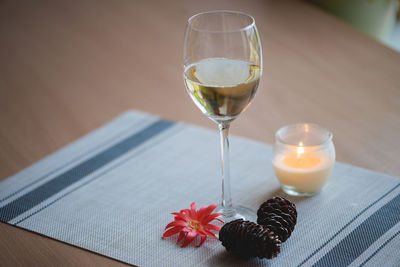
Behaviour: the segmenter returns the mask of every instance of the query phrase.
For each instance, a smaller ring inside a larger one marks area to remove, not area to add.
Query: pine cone
[[[243,219],[239,219],[225,224],[221,229],[219,233],[219,239],[225,248],[240,258],[246,259],[252,257],[266,258],[270,259],[276,257],[280,252],[281,240],[280,242],[279,237],[266,227],[249,221],[243,221]]]
[[[257,212],[258,220],[257,218],[257,223],[266,226],[276,234],[277,234],[282,242],[285,242],[290,236],[294,229],[295,225],[297,221],[297,213],[295,205],[286,199],[282,197],[275,197],[268,200],[261,205]]]

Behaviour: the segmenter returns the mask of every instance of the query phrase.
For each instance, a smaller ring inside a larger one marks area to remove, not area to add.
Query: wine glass
[[[233,206],[231,196],[229,162],[229,141],[228,136],[230,124],[248,107],[254,96],[258,87],[262,72],[262,52],[260,40],[254,18],[242,12],[230,11],[211,11],[194,15],[188,20],[185,35],[183,56],[184,80],[187,91],[194,102],[203,113],[218,125],[220,134],[221,152],[222,187],[222,202],[218,211],[225,215],[225,222],[240,218],[254,218],[254,212],[250,209],[240,206]]]

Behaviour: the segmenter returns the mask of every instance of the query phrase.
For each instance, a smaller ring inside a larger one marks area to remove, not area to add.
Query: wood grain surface
[[[195,13],[215,9],[239,10],[254,15],[261,36],[264,58],[264,70],[261,85],[252,105],[232,126],[232,133],[272,144],[275,131],[286,124],[304,121],[322,124],[333,132],[338,161],[393,175],[400,176],[400,54],[388,48],[341,21],[302,1],[227,0],[117,1],[100,0],[68,1],[0,1],[0,179],[4,179],[98,127],[127,109],[139,109],[173,120],[179,120],[215,129],[215,125],[196,108],[185,91],[182,76],[182,45],[186,20]],[[0,223],[0,266],[115,266],[123,264],[99,255],[26,231]]]

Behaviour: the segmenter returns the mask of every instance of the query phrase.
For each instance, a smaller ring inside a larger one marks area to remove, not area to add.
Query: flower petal
[[[181,231],[184,227],[177,226],[175,227],[174,227],[166,231],[163,235],[163,237],[168,237],[176,234]]]
[[[182,245],[182,247],[185,247],[186,246],[193,241],[197,234],[198,233],[192,232],[188,232]]]
[[[182,231],[179,233],[179,234],[177,242],[178,244],[185,236],[186,232]]]
[[[185,222],[178,220],[178,221],[176,220],[168,224],[165,228],[165,230],[168,228],[175,226],[180,226],[185,227],[187,224]]]
[[[191,205],[191,209],[189,210],[188,214],[191,219],[195,219],[197,220],[197,206],[194,201]]]
[[[188,213],[189,211],[189,209],[184,209],[179,212],[181,213]]]
[[[207,217],[206,213],[206,210],[208,206],[206,207],[201,207],[198,212],[198,220],[201,221],[206,215]]]
[[[201,222],[203,225],[207,224],[212,221],[217,217],[221,215],[218,213],[213,213],[215,214],[211,214],[204,218]]]
[[[200,234],[201,240],[199,244],[198,245],[199,248],[205,241],[207,237],[208,236],[204,234]]]
[[[222,223],[223,225],[225,222],[218,218],[216,218],[214,219]]]
[[[207,228],[205,229],[218,231],[222,228],[219,226],[211,224],[208,224],[204,227]]]
[[[218,239],[215,235],[215,234],[210,231],[206,229],[203,229],[203,231],[207,233],[207,235],[212,237],[216,239]]]
[[[187,211],[182,212],[179,216],[185,220],[187,221],[191,220],[191,214],[190,216],[191,211],[189,210],[185,210]]]
[[[191,219],[187,216],[182,214],[175,216],[174,219],[177,220],[185,221],[186,222],[190,220]]]
[[[204,207],[202,207],[199,211],[199,219],[200,221],[204,218],[211,214],[213,210],[217,207],[217,204],[211,204],[211,205]]]

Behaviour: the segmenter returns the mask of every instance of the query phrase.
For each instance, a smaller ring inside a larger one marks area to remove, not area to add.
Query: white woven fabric
[[[131,135],[138,133],[159,119],[154,116],[133,110],[123,114],[110,123],[0,183],[0,216],[8,223],[132,264],[140,266],[294,266],[301,264],[308,266],[330,262],[334,265],[344,264],[339,255],[329,254],[360,230],[360,225],[389,205],[400,193],[400,182],[397,178],[339,163],[336,164],[330,181],[320,194],[311,198],[287,198],[296,203],[298,210],[298,223],[290,239],[282,245],[282,253],[274,260],[260,260],[240,261],[231,256],[218,241],[209,239],[199,248],[192,246],[181,248],[176,244],[176,238],[161,239],[165,225],[174,219],[170,212],[186,208],[194,201],[200,206],[220,202],[219,140],[217,132],[180,123],[176,123],[75,182],[65,187],[23,212],[19,211],[10,217],[9,212],[14,203],[22,199],[36,199],[26,197],[29,192],[39,192],[41,187],[67,171],[85,162]],[[273,196],[282,195],[271,165],[271,146],[239,137],[231,137],[231,154],[232,194],[234,202],[256,209],[264,201]],[[382,265],[395,266],[400,264],[400,256],[397,251],[400,245],[400,223],[395,223],[351,261],[352,266],[375,266]],[[362,234],[358,234],[360,239],[364,238]],[[394,208],[392,212],[400,212]],[[368,227],[372,232],[376,229]]]

